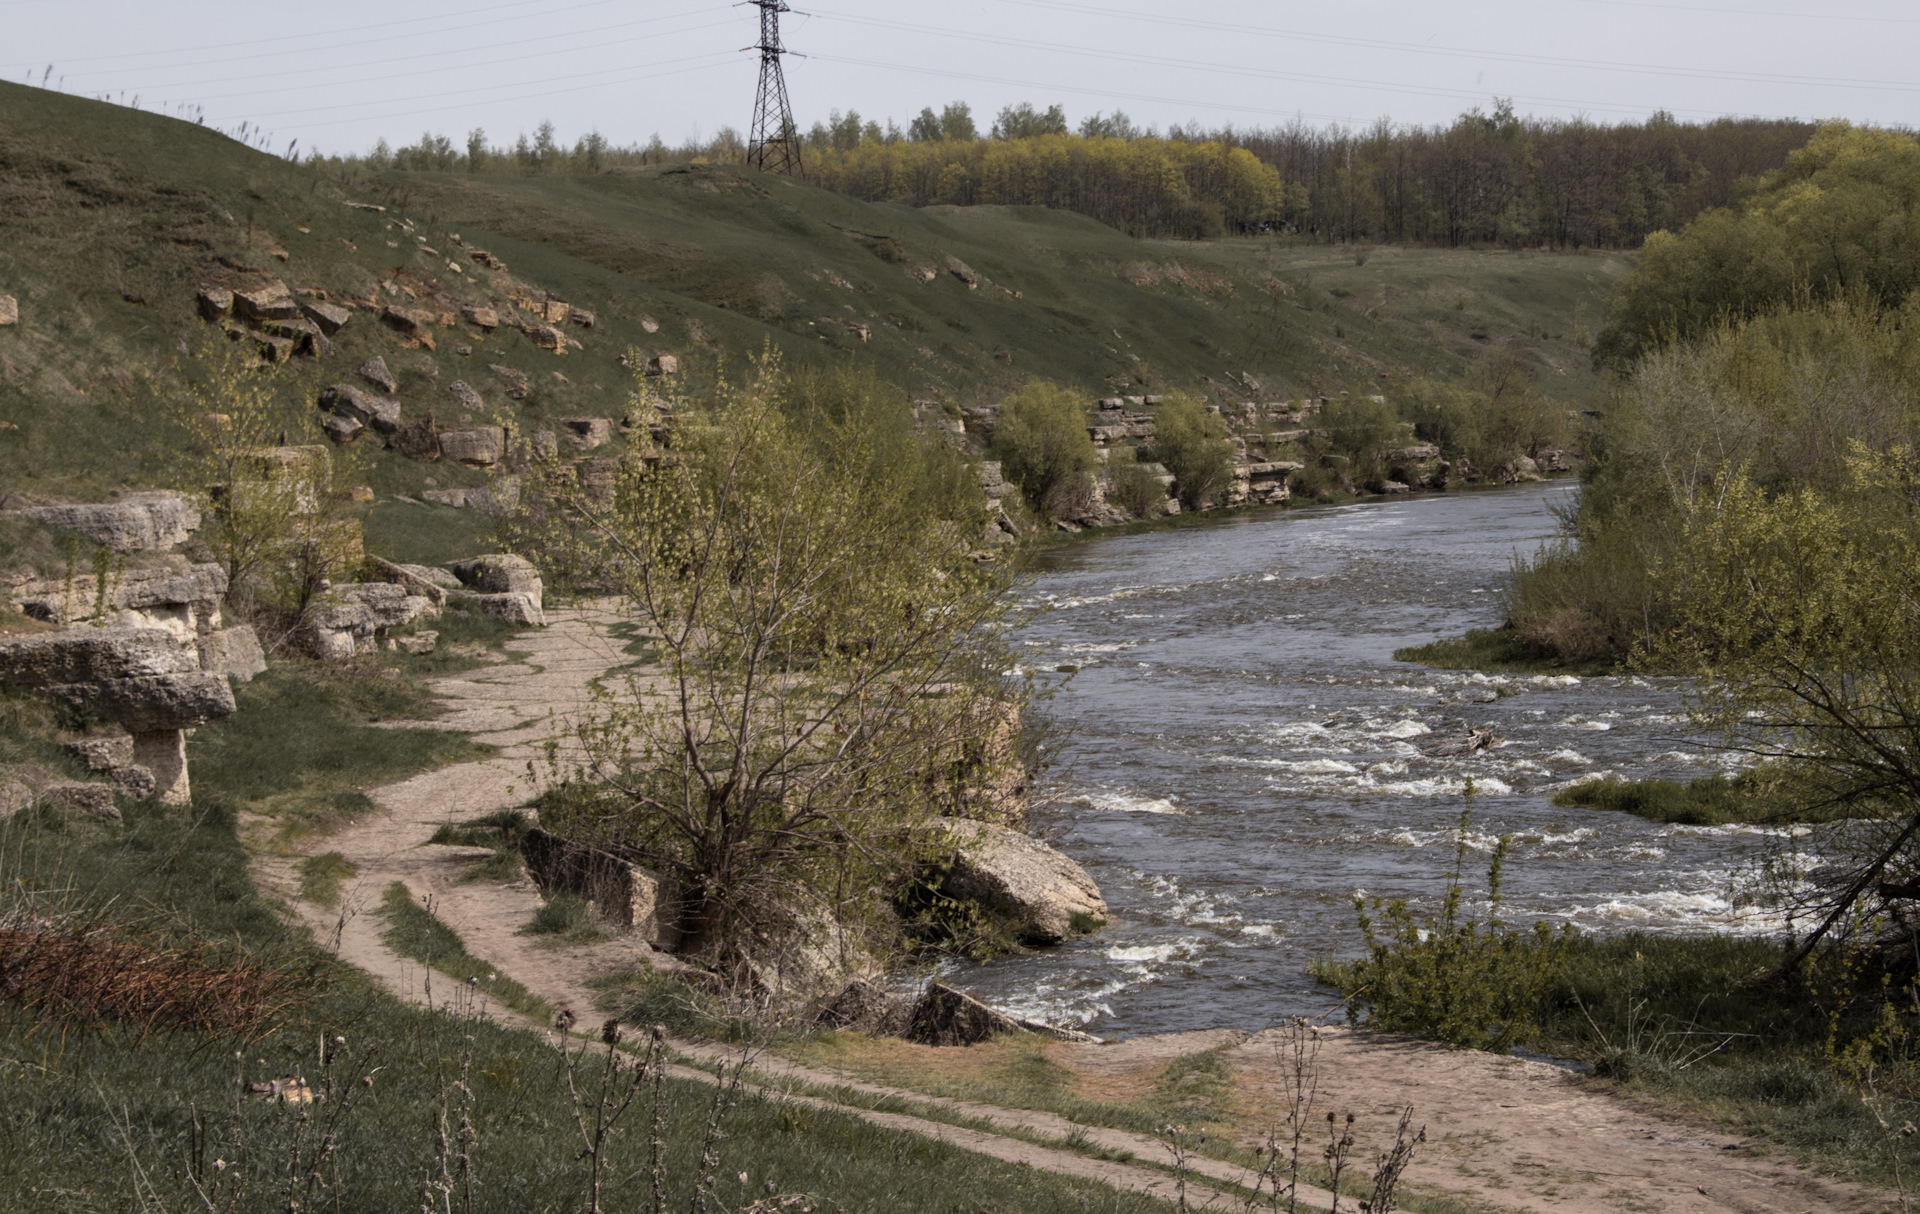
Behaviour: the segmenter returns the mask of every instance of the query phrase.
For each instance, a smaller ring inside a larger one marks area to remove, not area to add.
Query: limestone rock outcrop
[[[337,585],[329,588],[322,601],[310,607],[295,634],[296,643],[315,657],[337,659],[378,648],[392,629],[404,627],[420,619],[438,617],[441,605],[431,596],[410,594],[408,585],[383,581]]]
[[[236,706],[228,678],[203,669],[195,642],[165,628],[80,627],[0,641],[0,684],[37,691],[88,710],[123,727],[131,736],[131,766],[147,769],[153,780],[153,794],[166,803],[185,803],[190,796],[183,732],[231,714]]]
[[[170,556],[156,564],[128,569],[102,583],[96,579],[40,578],[21,583],[9,594],[15,609],[31,617],[62,626],[105,617],[107,622],[123,627],[164,628],[186,641],[221,626],[220,602],[228,587],[224,569],[216,563],[193,564],[178,556]]]
[[[1095,882],[1076,862],[1037,839],[993,823],[941,818],[935,825],[956,845],[943,879],[943,892],[949,897],[972,902],[1015,923],[1024,943],[1053,944],[1105,922],[1110,912]]]
[[[185,541],[200,525],[199,511],[180,494],[164,492],[131,493],[117,502],[31,507],[8,513],[76,533],[117,552],[166,551]]]

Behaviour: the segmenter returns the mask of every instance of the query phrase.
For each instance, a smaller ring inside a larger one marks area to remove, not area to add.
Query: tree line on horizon
[[[965,101],[923,110],[904,128],[838,112],[797,135],[810,181],[863,200],[925,205],[1039,205],[1080,213],[1136,236],[1185,238],[1261,234],[1328,242],[1397,243],[1452,247],[1636,248],[1653,232],[1681,228],[1705,212],[1737,201],[1743,181],[1777,169],[1813,136],[1815,123],[1790,119],[1730,118],[1688,124],[1663,111],[1640,122],[1611,123],[1517,115],[1509,101],[1497,100],[1489,112],[1474,107],[1447,125],[1396,124],[1384,118],[1364,128],[1294,122],[1272,128],[1137,127],[1124,112],[1097,113],[1072,126],[1061,106],[1006,105],[983,133]],[[568,145],[544,122],[532,137],[497,147],[477,128],[461,147],[441,134],[341,161],[380,170],[572,175],[669,162],[744,160],[745,138],[731,126],[674,147],[655,136],[646,145],[616,146],[595,131]]]

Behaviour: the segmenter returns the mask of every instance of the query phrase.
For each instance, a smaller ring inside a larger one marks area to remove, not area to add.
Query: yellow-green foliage
[[[1700,336],[1716,324],[1769,311],[1797,293],[1817,298],[1848,297],[1881,306],[1899,306],[1920,282],[1920,140],[1911,134],[1835,122],[1822,125],[1806,146],[1788,156],[1785,166],[1762,177],[1740,205],[1706,212],[1676,234],[1657,231],[1646,240],[1638,265],[1617,295],[1595,351],[1597,359],[1624,363],[1666,342]]]
[[[1486,922],[1461,917],[1462,879],[1472,819],[1472,784],[1459,822],[1454,869],[1447,874],[1447,890],[1438,913],[1417,915],[1404,899],[1386,900],[1355,894],[1354,905],[1369,948],[1366,956],[1345,965],[1325,967],[1323,975],[1355,995],[1353,1017],[1387,1029],[1418,1032],[1460,1046],[1505,1053],[1510,1046],[1532,1040],[1539,1032],[1540,1001],[1558,978],[1569,933],[1553,933],[1543,922],[1526,931],[1506,928],[1500,923],[1501,876],[1510,841],[1500,837],[1489,863]]]
[[[1506,353],[1476,362],[1463,381],[1416,380],[1405,393],[1403,408],[1415,425],[1417,437],[1437,444],[1448,458],[1465,457],[1476,473],[1484,474],[1522,456],[1536,457],[1542,450],[1565,447],[1569,430],[1564,406],[1545,399],[1520,361]]]
[[[1135,449],[1126,443],[1110,448],[1106,471],[1108,486],[1106,496],[1108,502],[1139,518],[1150,517],[1167,497],[1160,478],[1148,467],[1140,463]]]
[[[1051,382],[1034,381],[1002,401],[993,436],[993,452],[1002,460],[1004,476],[1020,488],[1028,504],[1037,511],[1057,516],[1085,500],[1088,477],[1098,462],[1088,430],[1087,407],[1075,394]]]
[[[863,141],[852,147],[808,149],[810,177],[831,188],[875,200],[966,205],[997,204],[1037,205],[1079,212],[1138,235],[1207,236],[1280,223],[1308,206],[1305,188],[1287,183],[1279,171],[1245,149],[1220,142],[1192,142],[1146,137],[1131,139],[1051,134],[1030,138],[915,142]]]
[[[1911,512],[1920,483],[1912,447],[1876,453],[1855,442],[1841,489],[1827,494],[1810,487],[1771,496],[1741,471],[1725,474],[1692,499],[1677,551],[1657,569],[1674,602],[1674,625],[1654,644],[1654,658],[1700,677],[1689,704],[1695,722],[1747,753],[1778,759],[1793,779],[1789,795],[1801,805],[1861,816],[1854,828],[1823,843],[1823,864],[1805,878],[1826,894],[1831,925],[1877,880],[1920,878],[1920,859],[1911,844],[1920,827],[1920,782],[1910,757],[1920,753],[1920,630],[1913,609],[1912,571],[1920,561],[1920,524]]]
[[[241,606],[265,599],[298,615],[325,580],[339,576],[360,554],[360,528],[343,517],[349,499],[337,477],[335,455],[323,445],[286,445],[290,436],[315,438],[309,413],[299,403],[308,386],[259,359],[247,343],[230,342],[216,329],[203,336],[195,357],[177,364],[159,385],[172,427],[166,438],[167,480],[198,501],[204,519],[200,538],[227,572],[230,596]]]
[[[857,407],[834,411],[794,390],[775,357],[766,357],[748,382],[678,403],[672,460],[626,464],[610,504],[577,491],[571,467],[555,462],[522,492],[525,509],[549,512],[529,555],[564,546],[563,561],[617,593],[656,654],[655,670],[609,686],[576,732],[589,766],[576,772],[553,751],[559,775],[575,780],[564,810],[568,830],[642,856],[683,890],[683,948],[734,960],[750,944],[762,962],[782,951],[804,924],[843,923],[854,947],[864,925],[882,917],[888,879],[907,872],[929,845],[919,837],[941,794],[966,782],[982,736],[1003,713],[1016,717],[1027,690],[1007,682],[1004,634],[1013,604],[1011,575],[971,560],[976,530],[939,512],[939,497],[916,492],[922,471],[908,460],[877,460],[884,438]]]
[[[1677,553],[1694,504],[1711,500],[1729,473],[1742,469],[1746,484],[1765,495],[1792,494],[1804,486],[1842,495],[1848,504],[1833,507],[1845,516],[1866,498],[1847,489],[1849,443],[1885,450],[1920,438],[1920,302],[1889,312],[1853,303],[1833,302],[1779,311],[1714,330],[1691,342],[1647,354],[1617,390],[1588,441],[1587,482],[1568,543],[1549,546],[1516,573],[1510,604],[1513,621],[1530,639],[1576,662],[1617,654],[1661,631],[1696,585]],[[1663,562],[1671,573],[1657,582],[1647,572]]]
[[[1183,506],[1189,509],[1221,504],[1231,479],[1234,448],[1223,420],[1207,411],[1196,398],[1186,393],[1171,393],[1156,407],[1153,455],[1176,479],[1175,489]]]

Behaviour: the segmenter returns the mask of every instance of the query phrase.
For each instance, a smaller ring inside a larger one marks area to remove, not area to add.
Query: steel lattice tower
[[[785,0],[748,0],[761,11],[761,35],[757,48],[761,54],[761,67],[746,163],[759,169],[803,177],[798,130],[793,117],[780,59],[785,52],[780,40],[778,20],[779,13],[791,11]]]

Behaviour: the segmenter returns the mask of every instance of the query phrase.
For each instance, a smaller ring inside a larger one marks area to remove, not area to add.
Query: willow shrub
[[[1920,441],[1920,300],[1893,311],[1857,300],[1783,308],[1757,318],[1723,326],[1693,341],[1648,353],[1618,386],[1586,440],[1588,455],[1581,498],[1564,543],[1549,546],[1515,572],[1509,605],[1511,621],[1530,639],[1573,661],[1588,660],[1597,649],[1621,658],[1663,632],[1688,606],[1689,587],[1679,557],[1689,517],[1737,470],[1762,495],[1773,498],[1811,488],[1835,498],[1842,517],[1850,517],[1864,499],[1846,489],[1850,443],[1883,450]],[[1665,566],[1668,576],[1653,578],[1654,567]]]
[[[1034,381],[1007,398],[1000,407],[992,442],[993,453],[1002,461],[1004,476],[1019,487],[1027,505],[1042,515],[1058,517],[1085,503],[1090,476],[1099,463],[1088,429],[1087,408],[1075,394],[1050,382]]]
[[[1572,929],[1555,933],[1542,922],[1527,930],[1505,928],[1500,921],[1502,868],[1509,850],[1509,838],[1500,837],[1489,862],[1486,921],[1462,916],[1463,878],[1472,817],[1472,785],[1457,828],[1456,854],[1439,911],[1420,915],[1403,899],[1386,900],[1355,894],[1354,906],[1369,952],[1355,961],[1318,965],[1315,975],[1350,994],[1350,1018],[1380,1028],[1418,1033],[1459,1046],[1501,1052],[1540,1037],[1543,1002],[1560,976]]]
[[[1184,392],[1170,393],[1155,409],[1155,432],[1152,449],[1156,459],[1175,477],[1175,490],[1183,507],[1191,510],[1224,504],[1224,496],[1231,484],[1235,448],[1225,424],[1219,416],[1208,412],[1198,399]]]

